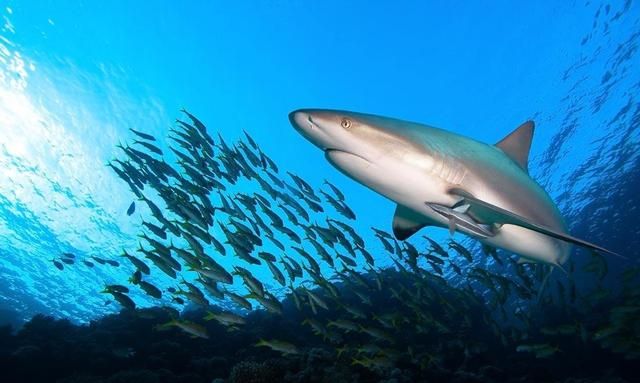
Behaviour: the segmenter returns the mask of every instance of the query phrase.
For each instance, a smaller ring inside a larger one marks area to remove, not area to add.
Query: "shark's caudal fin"
[[[528,172],[528,160],[534,129],[534,125],[533,121],[527,121],[521,125],[495,145],[495,146],[499,148],[510,158],[515,162],[526,172]]]
[[[589,242],[576,238],[568,234],[560,232],[554,229],[535,223],[531,222],[526,218],[514,213],[476,198],[465,191],[461,189],[454,188],[450,190],[450,193],[457,195],[463,198],[465,202],[471,206],[470,210],[475,214],[484,217],[490,217],[491,222],[499,224],[510,224],[519,226],[568,242],[581,246],[617,256],[627,260],[626,257]]]

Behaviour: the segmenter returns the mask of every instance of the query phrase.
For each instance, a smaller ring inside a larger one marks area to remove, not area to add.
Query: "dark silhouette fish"
[[[135,200],[134,202],[132,202],[126,212],[128,216],[130,216],[134,213],[136,208],[135,204]]]

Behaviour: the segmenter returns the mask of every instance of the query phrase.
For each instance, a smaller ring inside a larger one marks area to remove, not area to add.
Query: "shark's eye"
[[[348,129],[350,128],[352,124],[351,120],[344,118],[341,122],[341,126],[346,129]]]

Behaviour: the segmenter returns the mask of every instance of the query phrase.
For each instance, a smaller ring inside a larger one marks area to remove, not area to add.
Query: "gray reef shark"
[[[393,232],[397,239],[405,240],[425,226],[448,227],[451,232],[458,231],[476,238],[486,245],[501,248],[520,255],[523,262],[540,262],[560,266],[567,261],[573,244],[600,251],[615,254],[601,247],[571,236],[558,209],[549,196],[528,174],[528,159],[534,128],[533,122],[527,121],[495,145],[490,145],[444,130],[416,123],[380,116],[337,110],[301,109],[290,113],[289,118],[292,124],[305,138],[324,151],[328,161],[346,175],[395,202],[397,206],[393,220]]]

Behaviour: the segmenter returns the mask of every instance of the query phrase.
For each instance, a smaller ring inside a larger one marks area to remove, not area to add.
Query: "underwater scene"
[[[0,1],[0,382],[109,383],[436,382],[640,382],[640,4],[636,1],[236,1],[20,1]]]

